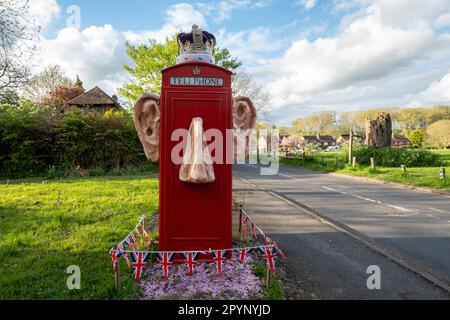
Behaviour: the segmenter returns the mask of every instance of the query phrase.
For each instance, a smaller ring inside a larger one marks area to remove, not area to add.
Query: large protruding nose
[[[214,182],[215,178],[212,158],[208,148],[203,128],[203,118],[197,117],[192,119],[189,131],[188,138],[182,163],[179,174],[180,181],[201,184]]]

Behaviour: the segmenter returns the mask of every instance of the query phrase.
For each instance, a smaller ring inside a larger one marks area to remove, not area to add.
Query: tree
[[[35,26],[33,21],[28,16],[29,10],[28,5],[28,1],[6,0],[0,0],[0,97],[6,92],[14,91],[28,82],[30,74],[29,63],[35,50],[33,43],[36,39],[39,39],[39,28]]]
[[[426,139],[429,145],[433,147],[440,148],[444,149],[450,146],[450,120],[440,120],[433,123],[427,128],[426,133]]]
[[[366,119],[366,126],[365,130],[366,136],[366,145],[370,148],[374,148],[391,147],[392,129],[392,122],[390,114],[385,112],[381,112],[375,120]]]
[[[232,87],[232,91],[234,96],[245,96],[250,98],[253,102],[258,113],[258,114],[262,114],[268,111],[270,104],[271,98],[269,92],[265,89],[261,87],[256,85],[249,77],[246,73],[242,72],[238,72],[233,78]]]
[[[412,131],[409,136],[409,139],[414,147],[422,147],[422,145],[425,139],[425,131],[422,129],[416,129]]]
[[[67,107],[67,102],[83,93],[84,93],[84,88],[80,84],[81,82],[75,85],[62,85],[57,87],[49,93],[47,97],[42,100],[42,105],[54,108],[63,109]]]
[[[41,104],[49,95],[53,91],[58,87],[63,86],[68,86],[72,85],[72,81],[68,78],[62,69],[59,65],[53,65],[46,68],[40,73],[32,77],[29,84],[25,88],[24,93],[24,97],[28,99],[37,104]]]
[[[16,92],[12,90],[5,90],[0,96],[0,104],[5,104],[13,106],[19,106],[20,100],[20,98]]]
[[[131,75],[131,80],[118,89],[119,94],[126,98],[129,104],[132,105],[142,93],[147,92],[158,94],[160,93],[161,78],[161,70],[170,66],[175,65],[178,52],[177,35],[166,38],[165,43],[159,43],[154,40],[150,39],[148,44],[133,45],[129,43],[126,44],[126,52],[134,63],[134,66],[124,65],[124,69]],[[214,55],[216,59],[216,64],[226,68],[234,72],[241,64],[236,58],[232,57],[227,49],[216,49]]]
[[[291,130],[292,134],[315,135],[319,133],[323,135],[326,134],[336,134],[336,113],[328,111],[323,111],[303,118],[299,118],[293,121]]]

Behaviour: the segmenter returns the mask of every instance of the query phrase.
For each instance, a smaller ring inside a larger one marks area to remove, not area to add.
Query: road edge
[[[424,192],[442,195],[449,196],[450,198],[450,192],[440,191],[442,190],[431,188],[421,187],[413,185],[406,184],[377,179],[368,177],[364,177],[349,175],[350,174],[340,173],[331,172],[329,173],[324,173],[333,176],[340,177],[344,177],[356,180],[381,184],[405,190],[411,190],[420,192]]]

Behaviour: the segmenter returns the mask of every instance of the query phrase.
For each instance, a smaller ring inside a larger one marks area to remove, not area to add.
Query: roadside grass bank
[[[292,158],[280,157],[280,163],[295,166],[299,166],[311,169],[316,171],[328,173],[332,172],[354,176],[371,178],[386,181],[421,187],[426,187],[440,190],[450,192],[450,150],[433,150],[432,152],[439,155],[442,167],[446,168],[446,179],[440,179],[440,170],[441,166],[413,167],[406,167],[405,171],[400,167],[386,167],[376,166],[375,170],[368,166],[358,165],[358,159],[355,167],[349,164],[344,152],[320,152],[313,155],[307,155],[305,161],[301,158]]]
[[[0,284],[0,299],[137,299],[140,295],[139,287],[135,285],[132,272],[121,272],[121,289],[118,293],[114,289],[114,280],[109,249],[126,235],[135,225],[137,220],[144,214],[151,215],[158,207],[158,180],[153,178],[136,177],[116,177],[73,179],[61,181],[32,183],[28,182],[0,184]],[[66,285],[69,275],[66,271],[69,266],[76,266],[80,268],[81,290],[69,290]],[[121,268],[125,271],[126,265],[122,259]]]

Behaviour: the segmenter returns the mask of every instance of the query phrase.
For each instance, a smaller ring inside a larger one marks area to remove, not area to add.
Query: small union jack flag
[[[247,255],[251,250],[252,249],[243,248],[239,248],[234,250],[239,254],[239,259],[242,264],[246,263],[245,262],[245,259]]]
[[[112,259],[113,267],[113,271],[116,272],[116,266],[119,261],[118,257],[117,256],[117,250],[115,249],[113,249],[110,254]]]
[[[133,242],[131,242],[131,241],[128,237],[122,242],[125,243],[126,243],[132,251],[135,251],[135,247]]]
[[[184,254],[183,252],[184,259],[185,257],[184,263],[186,263],[188,268],[188,272],[189,276],[192,276],[193,274],[193,267],[198,264],[198,257],[201,252],[185,252]]]
[[[262,258],[266,259],[266,261],[268,265],[271,272],[274,272],[275,270],[275,264],[276,252],[276,248],[273,246],[271,245],[267,245],[269,246],[261,247],[259,248],[262,253]]]
[[[135,235],[134,232],[131,232],[130,236],[131,236],[132,241],[133,239],[133,250],[134,252],[135,248],[138,248],[138,243]]]
[[[266,237],[266,245],[270,245],[270,244],[274,246],[276,249],[277,253],[280,253],[281,257],[285,260],[286,258],[285,254],[283,252],[275,241],[269,237]]]
[[[119,252],[120,252],[119,256],[123,256],[128,266],[129,268],[130,266],[130,262],[128,258],[128,256],[126,252],[123,251],[125,251],[122,243],[118,245]]]
[[[168,252],[159,252],[158,255],[157,262],[162,265],[164,273],[164,279],[167,280],[168,278],[168,276],[169,268],[174,265],[173,260],[173,255],[175,254]]]
[[[219,276],[220,275],[222,274],[222,269],[223,263],[226,259],[227,250],[213,250],[215,251],[211,251],[211,253],[213,257],[213,261],[215,262]]]
[[[135,277],[135,281],[137,284],[141,276],[143,268],[148,265],[148,261],[150,256],[149,253],[143,252],[132,252],[131,254],[132,266],[134,270]]]

